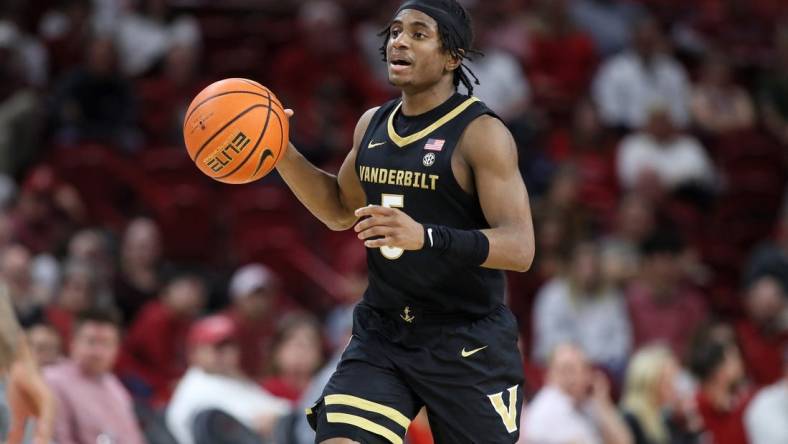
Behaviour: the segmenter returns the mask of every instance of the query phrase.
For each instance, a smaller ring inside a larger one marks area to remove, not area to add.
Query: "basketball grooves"
[[[268,93],[269,105],[267,108],[268,110],[265,121],[264,126],[260,132],[257,140],[253,148],[249,151],[244,159],[231,171],[221,176],[216,176],[217,179],[225,178],[233,174],[241,168],[252,156],[256,151],[261,141],[265,134],[270,121],[271,109],[270,105],[271,101],[270,97],[270,93]]]
[[[250,91],[240,90],[236,91],[228,91],[221,93],[216,94],[212,96],[206,98],[199,103],[195,105],[193,110],[189,111],[184,121],[184,130],[186,129],[186,125],[190,118],[196,110],[209,101],[221,96],[238,93],[242,94],[246,94],[255,95],[261,97],[266,97],[265,95]],[[270,96],[268,96],[268,97],[270,101]]]
[[[191,159],[196,163],[196,159],[198,159],[200,154],[209,143],[220,133],[233,123],[242,117],[249,112],[256,108],[265,107],[269,108],[269,114],[270,112],[270,99],[269,101],[269,105],[256,104],[251,106],[247,108],[232,119],[226,123],[204,142]]]

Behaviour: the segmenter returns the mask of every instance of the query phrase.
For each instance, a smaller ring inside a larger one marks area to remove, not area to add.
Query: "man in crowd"
[[[45,369],[44,377],[57,399],[54,439],[59,444],[108,443],[141,444],[145,442],[136,420],[131,398],[115,375],[111,371],[115,363],[120,343],[119,320],[113,312],[90,311],[80,314],[74,329],[69,359]]]
[[[557,346],[553,351],[549,363],[546,385],[541,389],[522,415],[522,433],[519,444],[563,444],[576,443],[599,444],[627,444],[632,442],[631,436],[610,396],[610,386],[604,374],[594,373],[583,351],[577,346],[565,343]]]

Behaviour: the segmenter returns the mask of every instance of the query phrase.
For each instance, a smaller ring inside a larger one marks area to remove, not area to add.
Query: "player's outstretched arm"
[[[483,212],[491,228],[481,231],[489,239],[489,252],[486,260],[482,263],[482,267],[524,272],[530,268],[535,254],[535,243],[533,225],[528,195],[518,168],[517,147],[510,132],[501,121],[490,116],[482,116],[469,125],[461,141],[461,158],[467,162],[473,172],[476,190]]]
[[[354,131],[353,145],[336,176],[318,168],[310,162],[290,144],[283,158],[278,162],[276,167],[281,176],[296,196],[310,212],[332,230],[344,230],[353,226],[357,219],[354,210],[366,204],[366,198],[355,170],[355,163],[357,150],[369,123],[377,108],[373,108],[367,111],[359,120]],[[293,111],[287,110],[288,118],[293,115]]]

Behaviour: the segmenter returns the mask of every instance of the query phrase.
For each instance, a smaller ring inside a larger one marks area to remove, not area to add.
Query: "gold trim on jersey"
[[[325,396],[325,405],[344,405],[379,414],[391,420],[406,429],[409,427],[410,421],[407,417],[395,409],[382,404],[370,401],[352,395],[336,394]]]
[[[371,421],[359,416],[343,413],[327,413],[327,421],[330,423],[342,423],[352,425],[385,438],[393,444],[403,444],[403,441],[401,437],[387,428],[379,425]]]
[[[475,102],[480,100],[475,97],[470,97],[452,110],[421,131],[405,137],[399,136],[394,129],[393,121],[396,113],[402,105],[401,100],[389,115],[387,126],[388,135],[392,142],[400,148],[408,145],[427,136],[456,117]]]

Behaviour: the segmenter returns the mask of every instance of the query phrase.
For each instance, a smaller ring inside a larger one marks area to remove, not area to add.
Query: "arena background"
[[[294,114],[290,139],[311,161],[334,173],[349,149],[356,120],[367,109],[393,97],[378,50],[381,31],[399,2],[356,0],[276,1],[260,0],[2,0],[0,16],[0,277],[11,290],[16,309],[25,327],[51,326],[33,343],[58,356],[67,354],[75,314],[90,307],[115,308],[123,315],[124,340],[115,370],[133,397],[151,442],[164,442],[165,408],[186,367],[190,323],[215,312],[236,319],[240,296],[231,297],[230,279],[241,266],[258,262],[268,269],[248,269],[239,286],[265,287],[260,318],[240,329],[239,341],[258,354],[242,357],[247,375],[278,396],[290,399],[299,413],[311,378],[344,346],[350,310],[365,289],[365,251],[353,233],[329,231],[301,206],[275,173],[254,184],[227,186],[202,176],[186,155],[181,133],[182,117],[192,97],[211,81],[243,76],[267,85]],[[529,190],[537,237],[536,260],[528,273],[508,275],[507,301],[519,320],[529,399],[542,387],[549,353],[559,342],[577,342],[593,365],[608,375],[613,403],[621,399],[628,358],[654,340],[664,340],[683,364],[682,397],[695,401],[715,372],[693,372],[711,340],[740,351],[733,360],[744,369],[729,382],[743,398],[781,379],[788,327],[788,195],[788,6],[783,0],[469,0],[478,47],[488,55],[469,65],[482,81],[476,93],[508,124],[518,144],[520,168]],[[735,405],[720,424],[708,420],[697,428],[701,442],[727,442],[716,433],[741,423],[747,405]],[[297,442],[297,413],[276,424],[276,442]],[[172,282],[182,282],[188,276],[186,304],[171,303]],[[409,436],[411,444],[431,442],[422,420]],[[650,54],[653,71],[639,69],[636,54]]]

